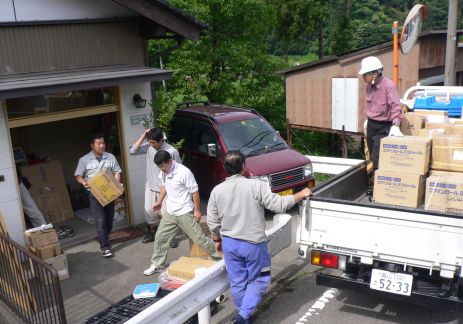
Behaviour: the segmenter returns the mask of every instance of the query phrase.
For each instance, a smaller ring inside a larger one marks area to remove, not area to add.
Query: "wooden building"
[[[296,128],[334,133],[344,133],[350,135],[363,135],[364,109],[364,98],[365,84],[358,74],[361,60],[368,56],[377,56],[384,65],[384,75],[392,79],[393,71],[393,47],[392,41],[339,56],[326,57],[318,61],[300,65],[282,72],[286,80],[286,113],[288,124],[288,138],[291,143],[291,129]],[[409,54],[405,55],[399,52],[399,80],[398,89],[400,98],[407,89],[419,82],[423,85],[443,85],[446,41],[446,31],[429,31],[421,34],[417,43]],[[458,48],[456,60],[456,74],[457,85],[461,85],[463,81],[463,49]]]
[[[56,161],[61,166],[65,189],[71,197],[72,210],[47,196],[53,204],[48,221],[58,222],[64,221],[73,226],[76,233],[75,240],[85,240],[95,236],[94,226],[74,217],[83,206],[78,199],[82,198],[82,188],[74,179],[74,172],[79,158],[90,151],[89,138],[91,133],[101,131],[107,134],[107,150],[115,155],[123,169],[123,180],[125,188],[124,201],[125,217],[120,226],[144,222],[144,193],[146,157],[129,155],[129,147],[144,130],[143,120],[151,112],[150,105],[135,105],[134,94],[149,102],[152,98],[151,83],[172,78],[172,72],[150,67],[148,63],[147,43],[149,39],[169,38],[177,40],[178,47],[184,39],[197,41],[206,25],[164,1],[150,0],[100,0],[96,1],[66,0],[19,1],[1,0],[0,5],[0,209],[11,237],[19,243],[24,245],[24,231],[26,227],[15,168],[18,164],[25,169],[35,162]]]

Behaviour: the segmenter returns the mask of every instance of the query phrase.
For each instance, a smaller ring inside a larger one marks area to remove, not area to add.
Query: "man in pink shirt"
[[[380,145],[381,138],[388,136],[403,136],[400,130],[400,124],[402,120],[402,112],[397,89],[392,80],[382,75],[383,70],[383,66],[380,60],[376,57],[371,56],[363,59],[359,73],[367,84],[365,95],[366,104],[365,109],[366,118],[364,127],[367,135],[367,144],[374,170],[378,169],[378,165]]]

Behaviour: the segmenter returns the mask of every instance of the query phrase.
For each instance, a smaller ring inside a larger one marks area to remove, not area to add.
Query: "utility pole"
[[[449,0],[448,15],[447,39],[446,48],[445,68],[444,81],[444,86],[455,86],[455,57],[457,41],[456,25],[457,25],[458,0]]]

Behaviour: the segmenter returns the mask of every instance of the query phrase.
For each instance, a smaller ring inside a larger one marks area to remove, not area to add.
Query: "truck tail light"
[[[320,264],[321,258],[321,252],[317,250],[312,250],[311,253],[311,264],[316,265],[322,265]]]
[[[327,253],[316,250],[312,250],[311,253],[311,262],[313,265],[317,265],[332,268],[338,269],[339,266],[345,268],[345,263],[346,259],[345,257],[340,260],[339,256],[335,254]],[[344,261],[343,260],[345,261],[340,264],[340,261]]]
[[[321,265],[326,267],[338,269],[338,256],[334,254],[324,253],[322,253],[321,258]]]

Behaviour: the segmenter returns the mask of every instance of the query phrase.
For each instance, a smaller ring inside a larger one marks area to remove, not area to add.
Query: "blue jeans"
[[[223,237],[222,247],[232,296],[239,313],[245,320],[250,319],[252,314],[260,303],[269,286],[271,278],[270,271],[271,261],[266,242],[254,244],[249,242],[228,237]]]
[[[98,238],[100,245],[100,249],[103,251],[110,248],[109,235],[112,230],[114,216],[115,206],[113,202],[103,207],[93,195],[89,193],[89,199],[91,207],[91,211],[95,221],[96,230]]]

